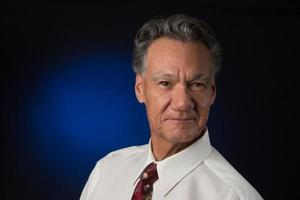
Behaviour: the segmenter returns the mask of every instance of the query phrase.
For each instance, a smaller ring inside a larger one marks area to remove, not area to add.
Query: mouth
[[[167,121],[171,121],[186,122],[193,121],[196,119],[192,118],[169,118],[165,120]]]

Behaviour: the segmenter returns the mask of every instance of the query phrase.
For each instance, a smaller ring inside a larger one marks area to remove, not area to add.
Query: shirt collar
[[[211,152],[212,148],[210,144],[208,129],[206,131],[201,138],[195,141],[195,142],[185,149],[161,161],[155,161],[153,154],[152,155],[151,139],[149,143],[149,148],[148,157],[145,164],[146,166],[152,162],[157,163],[157,168],[159,179],[159,189],[162,195],[165,196],[172,190],[172,188],[188,174],[206,159]]]
[[[148,152],[147,157],[146,157],[143,165],[141,165],[141,166],[138,170],[138,175],[137,173],[134,179],[133,185],[135,185],[137,181],[138,181],[140,176],[145,168],[151,163],[153,162],[156,163],[158,162],[156,161],[153,154],[152,153],[151,139],[150,137],[148,148]]]
[[[165,159],[160,161],[156,161],[152,152],[151,139],[149,141],[148,150],[148,154],[143,165],[138,169],[138,173],[135,178],[133,184],[135,184],[138,180],[140,175],[145,168],[147,166],[154,161],[157,165],[157,170],[159,178],[159,185],[160,185],[159,189],[164,197],[165,197],[180,180],[181,180],[190,172],[205,160],[211,152],[212,148],[210,144],[208,129],[206,131],[201,138],[195,141],[195,142],[185,149]]]

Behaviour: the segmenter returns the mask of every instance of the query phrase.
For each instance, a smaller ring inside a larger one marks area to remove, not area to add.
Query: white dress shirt
[[[145,167],[152,162],[156,162],[159,179],[154,183],[153,190],[152,200],[258,200],[263,199],[259,194],[210,144],[208,130],[204,135],[187,148],[161,161],[155,161],[154,157],[151,150],[151,141],[147,145],[131,147],[115,151],[98,161],[89,178],[85,186],[81,195],[80,200],[131,200],[131,198],[140,175]]]

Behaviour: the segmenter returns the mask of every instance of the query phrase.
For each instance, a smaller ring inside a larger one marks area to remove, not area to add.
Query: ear
[[[214,102],[216,98],[216,86],[215,79],[213,79],[211,84],[211,88],[212,92],[211,95],[211,104],[210,102],[211,106]]]
[[[144,103],[145,102],[144,89],[144,82],[143,78],[141,74],[137,74],[136,77],[135,88],[135,92],[137,99],[140,103]]]

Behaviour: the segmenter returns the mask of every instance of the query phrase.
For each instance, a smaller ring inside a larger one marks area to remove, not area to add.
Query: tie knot
[[[155,163],[152,163],[148,165],[144,170],[140,178],[144,181],[148,183],[153,184],[158,178],[157,167]]]

